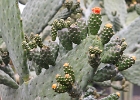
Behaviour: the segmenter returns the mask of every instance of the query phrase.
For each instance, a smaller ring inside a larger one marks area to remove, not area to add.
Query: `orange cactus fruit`
[[[92,12],[95,14],[100,14],[101,12],[101,8],[99,7],[94,7],[93,9],[92,7]]]
[[[52,87],[52,89],[56,89],[57,85],[58,84],[53,84]]]

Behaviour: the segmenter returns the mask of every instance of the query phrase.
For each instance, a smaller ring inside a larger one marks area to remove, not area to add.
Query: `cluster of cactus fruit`
[[[53,78],[56,83],[48,82],[49,84],[51,83],[53,92],[52,94],[68,93],[71,98],[76,98],[76,100],[96,100],[100,97],[100,100],[118,100],[120,96],[119,92],[114,93],[102,98],[103,92],[97,92],[96,88],[92,87],[93,83],[100,84],[98,85],[104,86],[111,87],[119,91],[125,91],[126,84],[125,83],[125,79],[121,72],[131,67],[135,63],[136,57],[134,56],[129,56],[124,54],[124,50],[127,48],[127,44],[124,38],[115,37],[113,38],[111,37],[115,34],[114,29],[112,24],[108,23],[104,25],[103,29],[101,29],[102,20],[101,9],[100,7],[94,7],[90,16],[87,22],[81,15],[82,11],[80,8],[80,3],[78,2],[74,3],[70,1],[64,4],[67,9],[70,13],[69,12],[69,17],[62,19],[61,18],[55,19],[51,25],[51,33],[52,41],[50,41],[46,44],[44,44],[41,38],[38,34],[34,35],[35,34],[30,34],[30,36],[24,34],[24,39],[22,42],[23,51],[27,60],[26,64],[30,62],[35,63],[34,70],[36,73],[36,75],[41,75],[43,73],[43,69],[48,70],[55,68],[59,70],[56,76],[50,76],[46,76]],[[13,69],[11,69],[10,64],[11,60],[9,56],[9,52],[1,50],[0,67],[0,83],[15,89],[20,89],[19,84],[23,83],[17,83],[15,78]],[[80,49],[80,46],[84,46],[81,48],[86,52],[82,52],[82,50],[78,50],[83,54],[85,58],[80,58],[85,60],[84,63],[79,61],[78,63],[85,64],[80,66],[73,66],[76,65],[73,59],[71,62],[71,57],[69,58],[68,54],[73,53],[74,58],[81,59],[78,57],[74,57],[78,54],[76,49]],[[67,54],[64,55],[64,57],[60,57],[60,53],[59,50],[62,49],[59,44],[64,48],[64,52],[66,50]],[[111,83],[114,81],[121,81],[124,83],[120,87]],[[84,72],[88,71],[88,74],[85,73],[85,76],[81,76],[82,75],[78,69],[82,70],[82,66],[84,66]],[[59,60],[62,64],[61,60],[66,58],[65,63],[63,63],[63,67],[59,64]],[[60,43],[54,42],[58,36]],[[30,79],[27,80],[29,81],[22,84],[27,84],[30,83]],[[53,100],[53,97],[47,97],[52,100]],[[30,67],[26,68],[31,71]],[[100,66],[100,64],[104,64],[104,66]],[[87,79],[83,83],[83,79]],[[109,80],[110,83],[106,85]],[[76,45],[74,48],[74,43]],[[26,89],[21,92],[26,91]],[[78,77],[78,73],[79,75],[80,77]],[[59,67],[60,65],[60,68],[56,68]],[[48,91],[49,93],[49,88]]]
[[[92,9],[92,13],[88,21],[88,24],[86,25],[84,20],[80,18],[78,19],[74,22],[70,24],[67,24],[68,20],[64,21],[63,19],[55,20],[53,24],[53,27],[57,27],[58,30],[54,32],[54,28],[52,28],[52,37],[54,41],[57,36],[57,32],[59,35],[58,36],[60,40],[60,42],[67,51],[70,46],[72,50],[72,43],[79,45],[83,39],[84,39],[88,36],[95,35],[98,40],[96,42],[98,43],[94,43],[94,46],[89,46],[89,51],[88,62],[90,65],[94,70],[93,81],[100,82],[109,81],[107,80],[119,81],[123,80],[123,76],[120,77],[122,78],[118,78],[117,76],[119,72],[125,70],[130,67],[134,64],[136,59],[134,56],[130,57],[125,55],[123,55],[123,51],[126,49],[127,45],[125,41],[125,39],[119,39],[117,36],[114,40],[110,41],[110,38],[115,34],[113,30],[112,24],[106,24],[101,32],[98,34],[102,21],[102,18],[100,13],[101,9],[102,8],[96,7]],[[63,77],[57,73],[56,78],[57,83],[52,85],[52,89],[56,90],[54,91],[60,93],[68,92],[70,96],[75,97],[74,94],[78,96],[78,98],[82,98],[83,95],[86,95],[78,88],[80,87],[74,87],[78,89],[76,90],[75,88],[75,91],[73,85],[76,84],[74,74],[74,72],[68,62],[63,65],[64,67],[65,77]],[[101,99],[102,100],[116,100],[120,97],[118,93],[116,94],[112,94],[105,98]],[[91,100],[91,97],[95,99],[95,96],[92,91],[92,93],[93,97],[88,95],[88,96],[83,99],[86,100]],[[104,63],[108,65],[100,69],[98,69],[100,63]],[[83,27],[80,27],[78,23],[85,23],[83,24],[79,24]],[[73,91],[72,93],[68,91]],[[78,92],[80,94],[77,94],[77,90]],[[59,23],[59,27],[58,25],[57,23]]]

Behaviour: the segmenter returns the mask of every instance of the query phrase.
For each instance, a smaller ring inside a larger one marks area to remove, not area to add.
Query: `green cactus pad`
[[[58,55],[59,49],[59,47],[58,43],[53,41],[49,41],[47,45],[49,47],[52,54],[55,60],[56,60]]]
[[[125,0],[104,0],[104,5],[106,13],[110,20],[113,21],[113,17],[114,18],[112,14],[112,12],[117,12],[117,15],[119,15],[119,18],[122,25],[124,25],[126,20],[127,15],[127,11],[126,4]]]
[[[37,2],[35,1],[37,0],[29,0],[26,4],[26,6],[23,11],[22,15],[23,23],[23,28],[25,33],[29,35],[32,32],[36,34],[38,33],[39,34],[45,27],[46,25],[47,27],[48,23],[58,11],[61,7],[65,0],[58,0],[60,1],[54,0],[41,0]],[[43,9],[43,13],[42,11]]]
[[[106,66],[98,70],[95,74],[93,78],[93,80],[97,82],[101,82],[109,80],[115,76],[116,76],[117,72],[117,70],[116,70],[114,65],[107,64]]]
[[[0,68],[0,70],[2,70],[7,74],[14,80],[15,80],[14,73],[14,72],[10,65],[4,66],[1,65]]]
[[[29,76],[29,73],[28,68],[26,62],[27,60],[26,55],[22,46],[23,45],[21,45],[24,38],[23,33],[22,26],[22,22],[20,18],[20,12],[18,8],[18,5],[17,0],[11,0],[13,1],[6,0],[2,0],[0,3],[1,8],[0,21],[0,25],[1,29],[2,37],[6,44],[7,48],[9,52],[10,58],[11,58],[14,65],[17,71],[20,76],[20,77],[24,79],[24,81],[27,81]]]
[[[65,49],[68,50],[72,50],[73,46],[72,48],[72,42],[69,37],[69,33],[70,34],[67,28],[63,28],[63,29],[58,31],[58,35],[60,42]]]
[[[139,64],[140,66],[140,50],[139,46],[140,42],[139,36],[140,28],[139,29],[140,23],[140,18],[136,18],[131,24],[118,33],[114,36],[113,37],[119,36],[121,38],[125,38],[125,40],[128,46],[125,50],[124,53],[125,54],[129,56],[135,56],[136,58],[135,64],[130,68],[122,72],[121,72],[124,76],[126,79],[135,84],[140,85],[140,81],[139,83],[140,78],[139,75],[140,69]]]
[[[136,4],[135,9],[138,15],[140,15],[140,4],[138,4],[140,3]]]
[[[8,75],[4,72],[5,71],[0,70],[0,84],[3,84],[10,87],[14,89],[17,89],[19,87],[17,83]]]
[[[38,97],[42,98],[40,99],[57,100],[70,100],[68,93],[58,94],[51,88],[53,83],[56,83],[56,79],[55,78],[56,74],[60,73],[64,74],[63,67],[62,67],[65,62],[67,62],[71,64],[72,67],[73,65],[73,70],[75,75],[75,79],[77,83],[82,88],[80,89],[85,89],[87,84],[89,83],[88,80],[90,81],[92,78],[92,74],[93,76],[94,69],[89,66],[87,60],[88,62],[88,47],[91,46],[97,45],[99,42],[98,37],[94,36],[89,36],[91,37],[87,37],[84,41],[83,39],[82,43],[69,52],[68,53],[68,54],[61,59],[56,62],[56,66],[55,67],[51,67],[47,70],[46,70],[36,77],[28,82],[28,84],[23,84],[19,89],[15,90],[7,88],[6,86],[0,85],[1,91],[0,89],[0,94],[4,100],[10,100],[10,98],[19,99],[19,98],[25,100],[33,100]],[[11,95],[6,95],[8,96],[2,95],[9,93],[10,91]],[[103,49],[102,45],[99,45],[101,49],[102,47]],[[84,50],[83,48],[84,46]],[[24,92],[24,96],[23,94]],[[50,81],[47,81],[48,80]]]

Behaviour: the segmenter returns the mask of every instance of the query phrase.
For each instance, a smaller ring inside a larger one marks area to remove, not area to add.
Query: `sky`
[[[24,8],[26,6],[19,3],[19,7],[21,14],[23,10]]]

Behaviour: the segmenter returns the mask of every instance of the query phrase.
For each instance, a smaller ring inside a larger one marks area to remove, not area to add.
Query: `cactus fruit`
[[[74,72],[72,67],[69,63],[65,63],[63,66],[64,71],[65,75],[63,78],[61,75],[57,74],[56,76],[57,84],[53,84],[52,87],[53,90],[54,88],[55,92],[62,93],[66,92],[69,93],[70,96],[74,98],[79,97],[81,95],[81,91],[79,90],[78,85],[79,84],[75,83],[75,79]]]
[[[102,18],[100,12],[101,14],[101,8],[97,7],[96,7],[92,9],[92,13],[93,12],[90,17],[88,22],[89,34],[94,35],[96,35],[98,32],[102,23],[101,18]]]
[[[101,32],[101,39],[103,44],[105,44],[109,42],[111,37],[114,35],[113,29],[112,28],[112,24],[108,23],[109,24],[106,24]]]
[[[106,97],[101,99],[102,100],[118,100],[120,96],[120,93],[118,92],[115,93],[110,95]]]
[[[134,64],[136,59],[136,57],[135,56],[129,57],[125,56],[121,56],[123,57],[118,61],[117,66],[119,71],[125,70],[133,65],[131,64]]]
[[[82,11],[85,11],[85,9],[81,10],[80,5],[82,1],[76,0],[75,2],[72,0],[64,2],[66,0],[49,0],[51,1],[43,0],[36,1],[34,0],[30,0],[26,3],[26,7],[21,15],[23,20],[20,19],[20,14],[17,3],[17,0],[1,0],[0,5],[1,9],[0,20],[0,35],[2,35],[2,40],[6,43],[7,51],[0,51],[0,95],[2,99],[7,100],[12,100],[10,99],[19,100],[73,100],[96,100],[100,98],[103,100],[118,100],[121,94],[117,93],[113,93],[103,98],[100,96],[104,95],[104,91],[97,92],[96,87],[92,87],[93,83],[98,84],[101,86],[111,87],[117,90],[124,91],[126,86],[125,82],[125,78],[122,73],[127,69],[131,67],[137,61],[134,56],[125,56],[124,52],[130,47],[128,39],[126,38],[127,44],[124,39],[118,38],[113,38],[114,32],[113,25],[109,24],[104,25],[104,19],[101,13],[101,8],[95,6],[92,10],[91,16],[87,20]],[[113,0],[104,0],[104,4],[105,11],[109,18],[112,23],[112,18],[109,17],[111,12],[112,12],[113,6],[112,9],[106,9],[113,5],[107,6],[107,2],[112,3]],[[125,9],[114,10],[119,14],[120,23],[125,22],[123,13]],[[41,38],[42,30],[44,33],[44,27],[47,31],[46,34],[51,33],[51,36]],[[120,80],[123,84],[121,86],[115,85],[111,82]],[[119,4],[122,2],[121,7],[124,3],[124,0],[117,0],[115,4]],[[45,27],[50,27],[50,29],[46,29]],[[19,76],[19,80],[15,75]],[[126,29],[123,29],[124,34]],[[11,67],[16,69],[14,71]],[[58,38],[60,42],[57,42]],[[61,5],[64,3],[64,6]],[[101,24],[104,26],[103,28]]]

